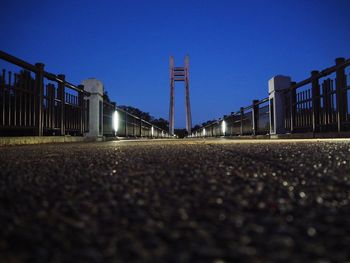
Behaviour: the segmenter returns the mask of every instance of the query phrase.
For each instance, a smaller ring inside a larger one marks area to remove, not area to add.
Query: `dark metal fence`
[[[7,68],[0,71],[0,136],[57,135],[77,135],[82,136],[84,132],[88,132],[89,122],[89,101],[85,98],[91,94],[85,91],[82,85],[73,85],[65,80],[65,75],[56,75],[45,71],[43,63],[38,63],[34,65],[1,51],[0,52],[0,62]],[[103,128],[105,136],[142,137],[151,137],[155,138],[168,137],[168,133],[160,128],[125,111],[117,107],[116,104],[104,100],[103,107]],[[113,117],[115,112],[118,112],[117,132],[115,132]]]
[[[103,108],[103,130],[104,136],[108,136],[111,137],[115,136],[124,137],[137,137],[160,138],[168,138],[169,136],[168,132],[122,109],[117,107],[115,103],[104,101]]]
[[[319,132],[334,132],[350,131],[350,107],[349,103],[350,95],[350,86],[349,82],[350,72],[350,59],[336,58],[336,65],[321,71],[312,71],[310,77],[298,83],[292,82],[290,86],[284,93],[284,103],[283,107],[284,115],[284,125],[286,133]],[[273,116],[270,117],[270,106],[268,98],[258,101],[253,101],[252,105],[241,109],[237,112],[196,130],[192,133],[192,137],[232,136],[239,135],[256,135],[269,134],[271,121],[271,126],[275,125]]]
[[[236,112],[232,112],[229,116],[225,116],[221,119],[205,126],[204,126],[197,130],[193,131],[191,137],[209,137],[226,136],[249,135],[265,135],[269,133],[269,129],[270,127],[268,98],[259,101],[255,99],[250,106],[240,108],[240,110]]]
[[[0,74],[0,135],[5,136],[36,135],[82,135],[87,128],[87,108],[84,96],[90,95],[83,90],[83,85],[76,86],[66,81],[64,75],[55,75],[44,70],[44,64],[38,63],[34,65],[10,55],[0,50],[0,59],[7,67],[7,69],[3,69]]]
[[[350,89],[348,80],[350,65],[350,59],[338,58],[335,66],[326,69],[322,71],[312,71],[310,77],[298,83],[293,82],[290,88],[285,94],[285,127],[287,131],[291,133],[306,132],[330,132],[334,131],[339,132],[350,130],[350,110],[348,102],[349,101]]]
[[[45,71],[42,63],[31,64],[4,52],[0,50],[0,61],[6,64],[6,69],[0,70],[0,136],[43,135],[81,135],[88,130],[89,124],[88,100],[84,99],[89,93],[84,90],[82,85],[74,85],[66,81],[64,75],[56,75]],[[310,77],[298,83],[292,82],[290,88],[284,92],[284,125],[287,133],[309,132],[350,131],[349,81],[350,59],[338,58],[335,65],[322,71],[312,71]],[[241,108],[236,112],[194,131],[191,136],[206,136],[265,135],[269,133],[270,123],[270,113],[269,100],[266,98],[260,101],[254,100],[251,106]],[[142,137],[169,137],[167,132],[119,108],[113,103],[103,101],[103,128],[105,136]],[[116,129],[114,120],[115,112],[117,112],[118,124]]]

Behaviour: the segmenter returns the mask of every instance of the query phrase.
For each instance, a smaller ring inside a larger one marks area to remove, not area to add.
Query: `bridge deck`
[[[306,262],[317,259],[326,261],[342,262],[350,258],[348,250],[350,227],[349,192],[350,180],[350,141],[337,140],[309,141],[290,141],[168,140],[132,141],[0,147],[0,253],[4,262],[67,262],[73,259],[78,262],[145,262],[231,262],[239,260],[256,261],[283,261]]]

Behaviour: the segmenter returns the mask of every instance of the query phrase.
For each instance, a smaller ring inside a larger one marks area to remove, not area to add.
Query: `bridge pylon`
[[[186,129],[189,135],[191,132],[192,125],[191,114],[190,99],[189,90],[189,56],[187,55],[184,60],[184,67],[174,67],[174,60],[173,56],[170,56],[169,69],[170,67],[170,99],[169,122],[169,132],[172,136],[174,133],[174,124],[175,120],[174,115],[174,94],[175,82],[184,82],[185,86],[185,101],[186,123]]]

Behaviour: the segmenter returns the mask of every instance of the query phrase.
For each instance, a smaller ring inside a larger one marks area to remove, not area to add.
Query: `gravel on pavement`
[[[54,144],[0,147],[0,262],[214,262],[350,262],[350,140],[228,140],[220,139],[204,140],[200,139],[184,140],[152,140]]]

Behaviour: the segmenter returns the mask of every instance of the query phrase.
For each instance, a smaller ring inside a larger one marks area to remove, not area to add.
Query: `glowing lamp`
[[[113,114],[112,120],[113,122],[113,128],[115,132],[117,132],[119,127],[119,116],[118,111],[115,111]]]

